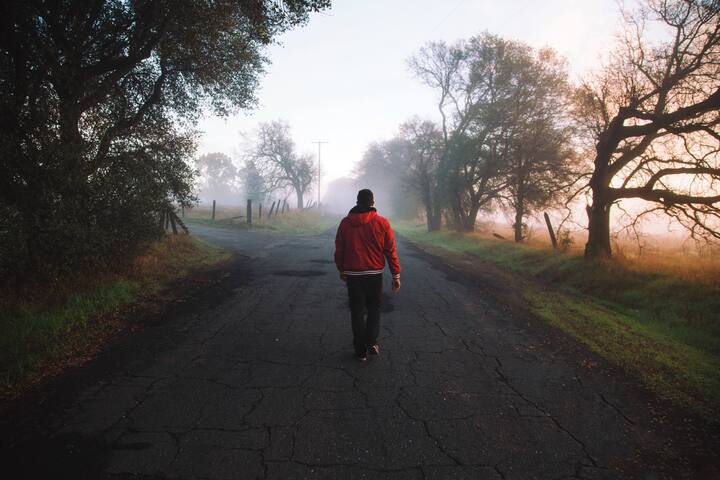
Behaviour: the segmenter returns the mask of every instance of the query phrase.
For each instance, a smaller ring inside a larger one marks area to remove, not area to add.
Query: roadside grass
[[[678,269],[681,275],[671,275],[665,263],[661,271],[651,271],[652,262],[636,265],[626,258],[608,261],[586,262],[580,256],[559,254],[549,249],[487,239],[475,234],[464,235],[451,232],[428,232],[418,225],[398,225],[397,231],[414,242],[457,253],[467,254],[518,275],[517,287],[533,313],[563,330],[609,361],[638,376],[653,390],[660,395],[716,421],[720,419],[720,340],[720,284],[713,280],[718,275],[699,264],[702,274],[695,275],[687,264]]]
[[[245,214],[245,209],[225,207],[221,213],[216,210],[216,220],[211,220],[211,210],[205,208],[199,209],[197,208],[187,212],[184,221],[190,225],[195,224],[205,225],[214,227],[256,231],[264,233],[273,233],[291,235],[315,235],[323,233],[329,229],[337,226],[340,220],[338,216],[320,213],[317,209],[293,210],[267,218],[267,209],[262,218],[257,218],[258,214],[255,210],[252,226],[247,223],[245,217],[236,218]]]
[[[70,365],[81,364],[95,352],[103,342],[126,327],[119,316],[121,310],[137,303],[151,300],[173,281],[229,259],[229,253],[191,237],[180,235],[167,237],[146,247],[142,253],[132,260],[120,261],[114,271],[98,272],[84,272],[46,284],[33,285],[20,291],[16,288],[6,287],[0,291],[0,328],[3,333],[0,337],[0,400],[9,400],[16,397],[32,385]]]

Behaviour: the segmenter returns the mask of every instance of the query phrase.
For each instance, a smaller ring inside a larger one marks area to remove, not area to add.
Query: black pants
[[[376,343],[379,332],[380,314],[380,307],[382,292],[382,274],[372,274],[368,275],[347,275],[347,284],[351,314],[354,347],[357,354],[365,354],[367,347]],[[364,318],[367,311],[367,319]]]

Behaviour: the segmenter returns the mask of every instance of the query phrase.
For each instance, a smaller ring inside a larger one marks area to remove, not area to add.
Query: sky
[[[312,15],[308,24],[282,35],[278,44],[268,47],[267,55],[271,62],[257,92],[258,108],[224,118],[207,115],[200,122],[199,154],[222,151],[239,161],[242,150],[242,134],[251,135],[259,122],[281,119],[288,121],[299,153],[317,154],[316,141],[327,141],[322,147],[322,190],[331,180],[350,175],[370,143],[391,138],[401,123],[414,116],[433,120],[438,118],[434,91],[420,83],[407,68],[406,60],[428,42],[441,40],[452,42],[487,31],[510,39],[523,41],[536,48],[551,46],[567,59],[572,79],[580,79],[599,65],[603,54],[611,47],[620,28],[617,0],[364,0],[334,0],[331,10]]]

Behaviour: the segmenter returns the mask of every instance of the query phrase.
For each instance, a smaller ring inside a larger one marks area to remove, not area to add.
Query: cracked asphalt
[[[212,290],[144,322],[142,330],[124,335],[93,361],[62,376],[30,397],[2,421],[2,462],[9,478],[402,479],[514,479],[717,478],[717,429],[701,430],[694,421],[661,404],[629,378],[613,370],[557,332],[510,309],[488,293],[487,285],[459,274],[401,239],[398,250],[404,273],[401,294],[391,295],[387,276],[380,338],[382,354],[362,364],[353,358],[346,291],[332,264],[333,233],[307,237],[278,236],[194,226],[193,233],[236,252],[240,258]]]

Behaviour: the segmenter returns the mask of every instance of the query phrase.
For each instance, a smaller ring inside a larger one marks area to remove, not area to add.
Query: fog
[[[238,169],[242,166],[246,141],[260,123],[280,119],[289,122],[297,152],[308,156],[321,171],[320,187],[323,207],[327,212],[343,214],[355,204],[355,193],[362,187],[375,191],[377,207],[384,215],[407,218],[423,210],[413,193],[385,179],[369,182],[358,176],[358,166],[371,143],[387,141],[397,134],[399,125],[413,117],[438,122],[437,93],[422,84],[408,69],[407,60],[429,41],[453,42],[486,32],[523,42],[535,49],[550,46],[566,60],[571,82],[586,78],[608,61],[608,54],[622,27],[620,8],[614,0],[583,2],[560,0],[538,3],[522,0],[491,2],[372,1],[363,3],[341,0],[334,2],[330,12],[313,15],[305,27],[290,31],[266,51],[270,62],[258,92],[258,108],[221,118],[206,115],[200,124],[199,154],[218,152],[229,155]],[[201,201],[207,205],[214,199],[225,204],[243,206],[250,195],[242,188],[241,181],[230,187],[204,185],[198,190]],[[580,198],[568,209],[548,209],[554,223],[573,230],[584,230],[587,220],[585,207],[590,199]],[[687,233],[662,216],[651,216],[637,224],[632,234],[663,235],[683,240]],[[629,225],[628,212],[640,212],[647,204],[640,201],[622,201],[623,210],[613,208],[611,222],[616,230]],[[514,220],[496,205],[491,212],[480,212],[477,220],[511,226]],[[269,202],[283,197],[295,205],[294,197],[289,191],[276,192],[257,201]],[[543,229],[542,212],[537,212],[526,221],[533,229]],[[315,181],[305,194],[306,199],[318,199]],[[323,141],[321,159],[316,151],[317,141]]]
[[[290,31],[267,51],[271,63],[260,85],[257,109],[241,112],[225,119],[207,115],[200,125],[201,134],[199,153],[223,152],[239,160],[242,155],[242,135],[250,135],[259,122],[283,119],[289,121],[298,150],[317,156],[316,140],[328,141],[322,147],[322,190],[337,178],[350,177],[371,142],[386,140],[395,134],[400,123],[416,115],[433,120],[439,120],[434,92],[420,84],[407,69],[406,60],[427,42],[441,40],[452,42],[488,31],[512,39],[521,40],[536,48],[550,46],[567,58],[573,76],[578,76],[595,66],[619,29],[619,13],[615,0],[580,2],[572,0],[549,0],[540,4],[526,0],[500,2],[478,1],[437,2],[428,0],[366,1],[339,0],[334,2],[330,11],[312,16],[307,26]]]

